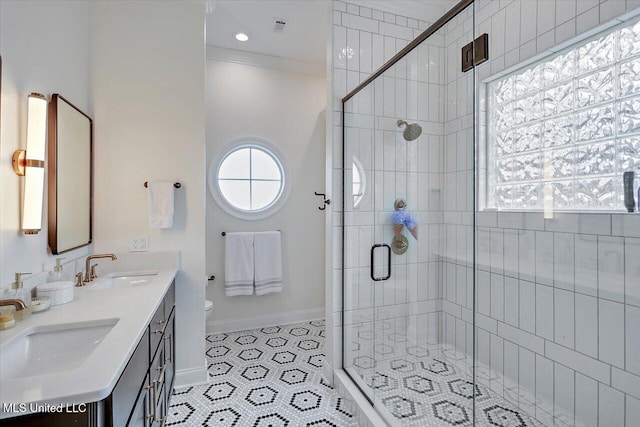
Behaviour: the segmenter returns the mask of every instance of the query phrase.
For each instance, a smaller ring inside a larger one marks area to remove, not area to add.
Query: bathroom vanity
[[[167,410],[172,390],[175,370],[175,316],[174,312],[175,298],[175,284],[172,284],[153,317],[135,351],[112,393],[106,400],[106,415],[111,418],[106,420],[106,426],[135,426],[164,425]]]
[[[83,288],[76,288],[76,299],[71,303],[54,307],[47,312],[33,315],[21,322],[14,329],[0,332],[0,349],[3,353],[0,369],[0,425],[27,427],[67,426],[90,427],[159,426],[164,425],[175,373],[175,281],[176,269],[151,272],[115,273]],[[42,342],[52,360],[33,366],[39,355],[26,354],[22,341],[28,342],[37,351],[35,343]],[[52,359],[63,360],[59,366]],[[86,349],[92,342],[96,347]]]

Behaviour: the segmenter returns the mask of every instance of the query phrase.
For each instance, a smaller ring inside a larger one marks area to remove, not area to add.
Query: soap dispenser
[[[13,289],[15,293],[15,297],[23,301],[26,307],[25,309],[20,311],[16,312],[16,318],[22,318],[28,316],[31,312],[31,292],[25,289],[24,290],[22,279],[21,281],[21,276],[30,274],[32,273],[15,273],[15,282],[11,284]]]
[[[56,282],[63,281],[67,281],[71,280],[69,275],[64,271],[60,261],[65,258],[56,258],[56,265],[53,271],[49,272],[46,279],[46,283]]]

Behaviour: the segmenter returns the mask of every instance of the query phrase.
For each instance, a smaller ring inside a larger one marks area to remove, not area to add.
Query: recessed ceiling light
[[[248,35],[242,32],[238,32],[240,33],[236,33],[235,36],[236,40],[243,42],[247,41],[249,39]]]

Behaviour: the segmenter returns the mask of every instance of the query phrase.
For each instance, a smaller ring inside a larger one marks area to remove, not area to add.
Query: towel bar
[[[181,188],[181,184],[180,182],[176,182],[172,185],[176,188]],[[148,182],[144,182],[144,187],[147,188],[148,186]]]
[[[226,236],[227,232],[223,231],[221,234],[223,237]],[[277,230],[275,231],[281,232],[281,230]]]

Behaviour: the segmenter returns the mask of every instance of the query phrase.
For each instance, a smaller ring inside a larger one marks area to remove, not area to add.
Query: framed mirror
[[[91,118],[59,94],[53,94],[49,106],[48,121],[48,239],[52,255],[60,254],[90,244],[92,240],[92,160],[93,126]]]

